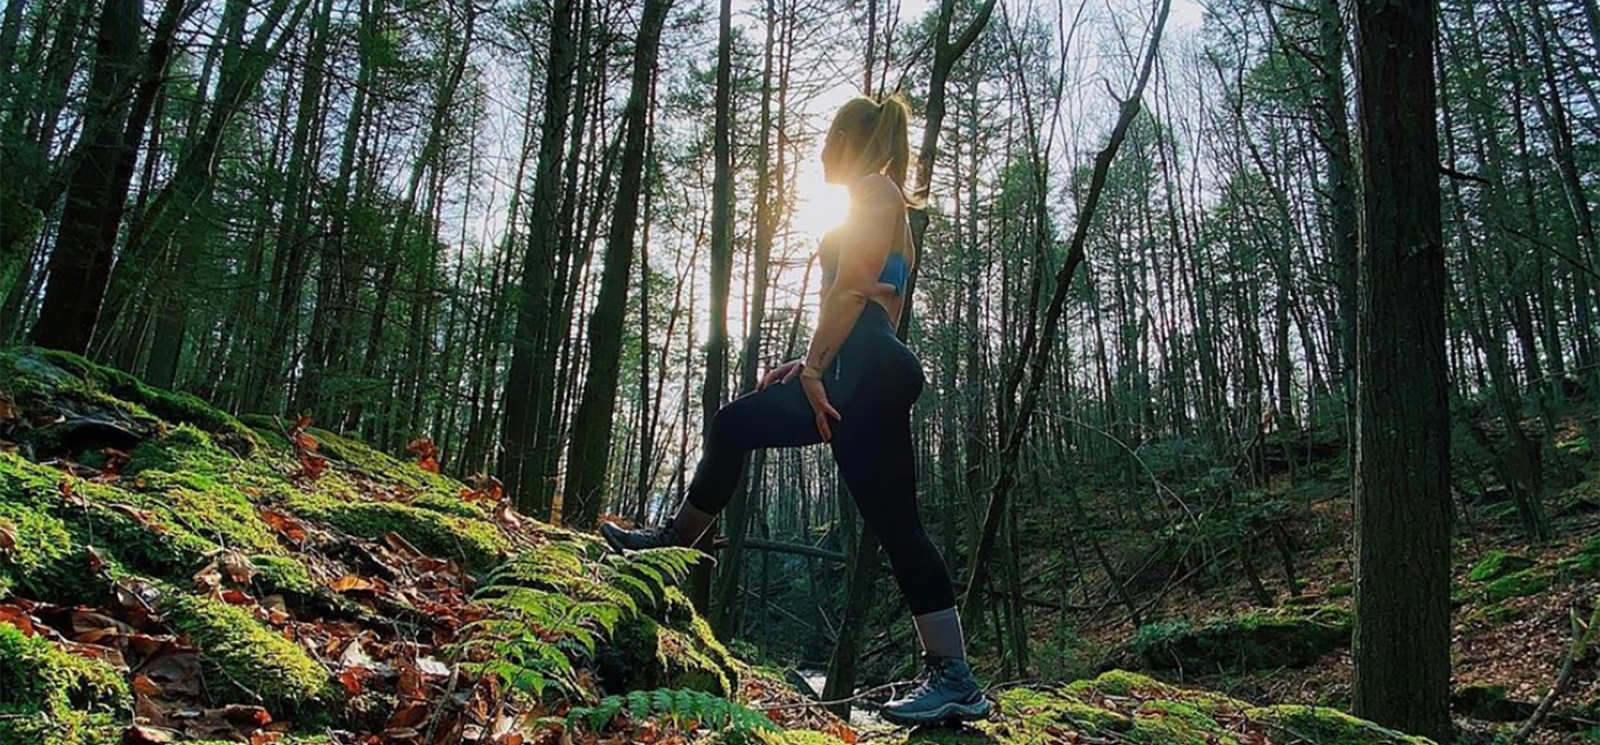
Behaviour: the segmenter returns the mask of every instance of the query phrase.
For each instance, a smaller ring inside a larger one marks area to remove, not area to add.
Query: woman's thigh
[[[727,404],[714,416],[709,435],[713,444],[732,447],[739,450],[750,450],[780,447],[797,447],[821,443],[821,439],[811,407],[798,378],[786,384],[779,384],[745,394]]]

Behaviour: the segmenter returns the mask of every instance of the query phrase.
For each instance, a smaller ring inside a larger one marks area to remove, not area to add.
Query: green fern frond
[[[593,731],[600,731],[625,709],[632,720],[642,721],[651,717],[658,717],[682,726],[697,724],[715,730],[751,731],[756,730],[778,731],[778,727],[764,715],[740,704],[705,692],[685,689],[636,690],[624,695],[611,696],[590,707],[575,707],[568,713],[567,724],[570,729],[579,723],[586,724]]]

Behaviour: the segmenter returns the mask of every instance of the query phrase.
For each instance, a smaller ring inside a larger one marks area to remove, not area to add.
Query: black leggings
[[[952,608],[956,600],[946,564],[924,529],[917,510],[915,459],[910,427],[910,410],[926,383],[918,359],[897,338],[884,308],[870,300],[824,376],[824,386],[841,419],[831,423],[833,456],[850,493],[866,523],[875,530],[890,561],[893,573],[914,615]],[[757,449],[806,446],[822,442],[810,403],[798,379],[741,396],[719,410],[708,427],[705,450],[689,488],[688,501],[703,512],[715,514],[724,508],[741,480],[745,453]]]

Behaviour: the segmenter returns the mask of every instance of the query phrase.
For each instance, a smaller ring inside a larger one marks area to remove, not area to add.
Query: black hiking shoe
[[[677,535],[670,526],[659,526],[634,529],[622,528],[613,523],[603,523],[600,527],[600,532],[611,548],[619,553],[628,550],[639,550],[678,546]]]
[[[969,665],[964,659],[940,657],[924,654],[925,669],[914,688],[902,697],[892,700],[882,707],[881,714],[891,722],[915,725],[982,719],[989,715],[990,705],[974,676]]]

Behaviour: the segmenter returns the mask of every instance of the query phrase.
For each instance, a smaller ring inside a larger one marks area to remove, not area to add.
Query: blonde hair
[[[909,129],[910,107],[899,91],[880,98],[856,97],[842,105],[833,120],[832,129],[841,133],[845,138],[846,149],[856,164],[865,172],[882,172],[895,183],[906,197],[908,205],[917,206],[918,202],[906,191],[906,181],[910,158]]]

